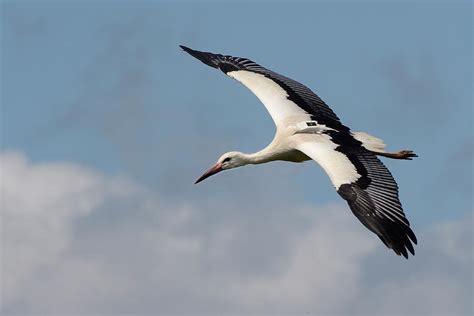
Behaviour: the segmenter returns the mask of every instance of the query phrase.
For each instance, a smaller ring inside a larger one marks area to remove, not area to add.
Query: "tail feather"
[[[383,140],[369,134],[365,132],[353,132],[352,135],[353,137],[362,143],[363,147],[371,151],[381,152],[385,152],[386,145]]]

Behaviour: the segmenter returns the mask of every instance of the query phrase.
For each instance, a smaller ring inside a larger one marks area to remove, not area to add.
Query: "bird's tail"
[[[365,132],[352,132],[352,136],[359,141],[362,142],[363,147],[371,151],[380,152],[384,152],[386,147],[386,145],[383,140],[369,134]]]

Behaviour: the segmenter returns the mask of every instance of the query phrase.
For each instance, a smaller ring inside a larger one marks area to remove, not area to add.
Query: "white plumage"
[[[365,132],[353,132],[352,135],[353,135],[355,139],[359,140],[366,149],[377,152],[385,152],[386,145],[382,139],[376,137],[369,134]]]

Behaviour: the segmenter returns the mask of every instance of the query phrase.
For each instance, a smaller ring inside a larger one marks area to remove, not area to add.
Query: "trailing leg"
[[[393,152],[386,152],[372,151],[373,153],[377,155],[386,157],[388,158],[406,160],[412,160],[412,158],[417,157],[418,157],[413,151],[409,150],[401,150],[403,151]]]

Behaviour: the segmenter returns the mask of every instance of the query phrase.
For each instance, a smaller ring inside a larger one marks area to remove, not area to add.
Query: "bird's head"
[[[208,169],[195,183],[196,184],[215,174],[219,173],[221,171],[238,167],[248,164],[245,154],[240,152],[232,151],[233,152],[228,152],[222,155],[213,166]]]

